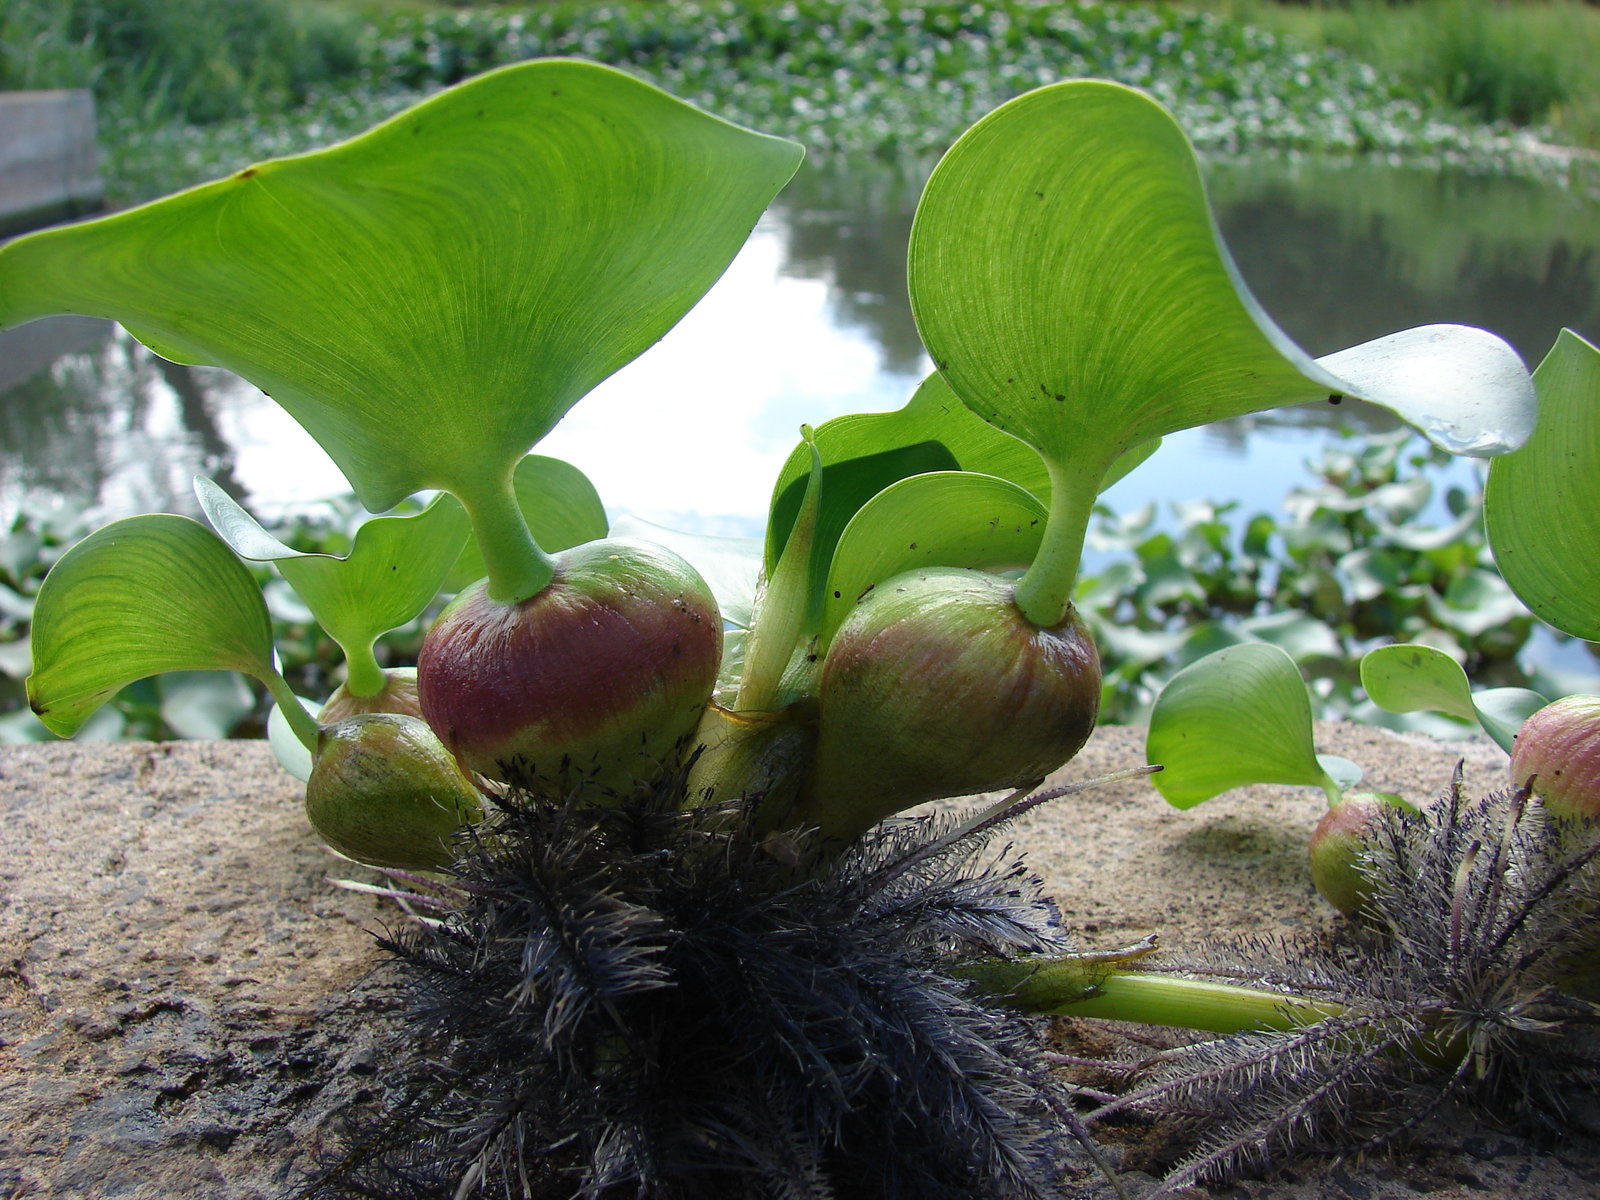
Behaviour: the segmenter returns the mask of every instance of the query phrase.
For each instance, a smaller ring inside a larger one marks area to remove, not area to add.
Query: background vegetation
[[[1371,150],[1507,166],[1528,158],[1517,127],[1582,146],[1600,147],[1600,9],[1565,0],[1504,6],[1481,0],[1415,0],[1410,4],[1280,5],[1268,0],[1196,0],[1195,6],[1050,3],[1040,0],[624,0],[476,6],[313,0],[11,0],[0,12],[0,88],[87,86],[98,93],[112,200],[128,203],[225,172],[262,156],[311,148],[358,130],[426,92],[492,66],[542,54],[580,54],[632,69],[715,111],[771,132],[797,137],[816,150],[906,155],[938,152],[977,116],[1014,94],[1057,78],[1092,73],[1147,87],[1174,108],[1200,147],[1225,152],[1269,147],[1345,153]]]

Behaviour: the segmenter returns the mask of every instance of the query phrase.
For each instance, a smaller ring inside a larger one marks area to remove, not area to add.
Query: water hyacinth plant
[[[373,512],[424,489],[449,493],[422,515],[371,527],[374,547],[401,532],[433,547],[374,587],[364,546],[336,565],[285,553],[213,494],[207,509],[229,544],[181,517],[139,517],[109,526],[63,557],[39,593],[30,699],[41,719],[68,735],[120,684],[160,670],[220,665],[262,678],[309,753],[316,812],[360,811],[361,856],[395,864],[364,814],[401,775],[432,778],[404,832],[430,868],[444,809],[466,824],[478,813],[446,762],[472,773],[490,816],[466,835],[468,895],[551,898],[551,932],[517,963],[413,943],[412,964],[450,989],[536,996],[566,968],[554,948],[599,939],[617,948],[616,991],[571,991],[606,1021],[542,1021],[542,1048],[577,1079],[655,1026],[673,947],[710,955],[674,934],[635,940],[636,929],[682,930],[659,871],[681,855],[683,886],[750,901],[774,927],[748,944],[752,964],[801,929],[843,931],[841,894],[899,912],[969,857],[1093,731],[1102,683],[1094,642],[1071,600],[1095,497],[1173,431],[1278,405],[1350,395],[1390,407],[1446,451],[1491,456],[1517,450],[1533,430],[1534,386],[1512,349],[1484,330],[1429,325],[1311,360],[1252,299],[1219,240],[1191,146],[1169,113],[1142,92],[1097,80],[1064,82],[1023,95],[976,123],[933,172],[916,215],[909,258],[913,311],[937,371],[898,413],[849,415],[807,430],[774,487],[765,543],[726,543],[631,528],[553,552],[536,531],[552,493],[518,492],[526,453],[593,386],[658,339],[715,280],[801,157],[798,146],[726,125],[616,70],[550,59],[497,71],[448,91],[341,147],[270,163],[116,217],[24,238],[0,250],[0,327],[67,310],[114,317],[160,355],[227,367],[259,384],[317,437]],[[1184,1008],[1197,1028],[1242,1028],[1281,1009],[1281,996],[1149,978],[1129,993],[1107,979],[1149,947],[1086,959],[1030,932],[1033,901],[992,897],[987,885],[946,898],[955,926],[904,917],[896,961],[929,988],[1002,994],[1044,1012],[1100,996],[1098,1014],[1140,1019]],[[271,559],[346,631],[351,695],[388,688],[360,654],[448,575],[466,531],[445,529],[462,511],[485,578],[465,580],[424,641],[415,685],[431,742],[409,716],[360,713],[318,726],[274,669],[264,610],[235,554]],[[761,1194],[807,1178],[818,1196],[855,1160],[809,1152],[828,1125],[803,1118],[796,1138],[753,1157],[706,1151],[730,1132],[630,1127],[634,1151],[588,1129],[583,1179],[693,1190],[703,1171],[735,1169]],[[517,1178],[527,1164],[499,1134],[542,1111],[497,1093],[463,1119],[469,1137],[445,1192]],[[1018,793],[993,811],[901,841],[863,841],[882,818],[930,798],[999,789]],[[1024,1151],[1002,1137],[961,1168],[983,1195],[1021,1185]],[[620,925],[601,914],[607,858],[649,878]],[[573,894],[548,891],[555,865],[526,840],[535,828],[570,850]],[[960,1123],[971,1095],[940,1088],[917,1097],[928,1121]],[[694,857],[721,846],[744,874],[707,879]],[[442,933],[459,948],[485,932],[464,907]],[[517,1004],[496,1036],[532,1037]],[[811,1014],[820,1038],[844,1014],[824,1006]],[[733,912],[718,938],[743,938],[748,914]],[[769,909],[792,882],[804,912]],[[997,1065],[1007,1092],[1033,1067]],[[988,950],[1029,960],[973,966]],[[1031,1127],[1012,1101],[1006,1128]],[[533,1139],[572,1132],[539,1123]]]

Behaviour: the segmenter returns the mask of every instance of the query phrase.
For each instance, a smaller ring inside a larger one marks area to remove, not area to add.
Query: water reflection
[[[608,503],[656,519],[723,532],[757,532],[765,510],[766,486],[794,442],[797,425],[860,409],[896,407],[928,366],[910,314],[905,284],[906,242],[924,171],[849,163],[805,170],[783,194],[724,280],[663,342],[580,404],[541,449],[571,459],[590,473]],[[1600,337],[1600,229],[1595,202],[1520,180],[1431,173],[1377,164],[1214,163],[1207,173],[1224,235],[1257,296],[1291,336],[1319,355],[1412,324],[1453,320],[1491,328],[1536,363],[1563,324]],[[64,317],[0,337],[0,520],[8,523],[22,502],[94,505],[104,519],[136,510],[194,511],[188,477],[206,473],[266,514],[343,487],[330,461],[280,409],[227,373],[163,363],[105,323]],[[1329,427],[1388,429],[1391,417],[1348,403],[1335,410],[1320,404],[1243,418],[1175,439],[1162,453],[1167,468],[1134,473],[1114,498],[1127,506],[1160,489],[1165,498],[1243,490],[1245,503],[1271,509]]]

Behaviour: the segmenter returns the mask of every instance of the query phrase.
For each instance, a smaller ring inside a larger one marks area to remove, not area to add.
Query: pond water
[[[584,468],[611,509],[706,533],[759,534],[773,476],[797,440],[798,426],[853,411],[899,407],[929,368],[909,312],[904,252],[921,178],[860,164],[807,169],[782,194],[721,282],[663,341],[586,398],[538,448]],[[1225,238],[1264,308],[1312,354],[1323,354],[1407,326],[1431,322],[1473,323],[1500,333],[1535,365],[1564,324],[1593,339],[1600,335],[1600,202],[1521,179],[1428,171],[1371,163],[1273,161],[1210,163],[1207,177]],[[268,520],[301,503],[347,489],[335,467],[294,422],[256,390],[224,372],[163,364],[107,322],[60,318],[0,337],[0,520],[8,524],[20,507],[91,506],[99,519],[152,509],[195,513],[189,480],[196,471],[213,475]],[[1351,404],[1281,410],[1177,435],[1150,462],[1106,494],[1116,509],[1201,497],[1240,501],[1245,511],[1274,510],[1337,425],[1382,429],[1385,417]],[[1474,467],[1462,462],[1452,468],[1470,482]]]

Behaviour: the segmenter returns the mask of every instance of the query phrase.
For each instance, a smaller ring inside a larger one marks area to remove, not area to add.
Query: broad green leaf
[[[924,341],[950,389],[984,419],[1033,446],[1051,467],[1052,515],[1044,549],[1017,594],[1024,611],[1043,624],[1066,603],[1098,483],[1118,455],[1155,436],[1261,409],[1344,393],[1388,405],[1453,453],[1500,454],[1521,444],[1531,426],[1534,396],[1525,370],[1509,345],[1482,331],[1443,325],[1408,331],[1315,362],[1278,329],[1251,296],[1219,239],[1192,149],[1171,115],[1148,96],[1119,84],[1075,79],[1026,93],[991,113],[962,136],[930,177],[914,221],[908,262],[912,307]]]
[[[906,478],[879,492],[855,514],[839,540],[826,585],[818,651],[823,651],[857,602],[875,586],[903,572],[928,567],[955,567],[997,570],[1027,565],[1036,553],[1046,518],[1046,508],[1034,495],[1011,481],[984,474],[946,471]]]
[[[528,454],[518,463],[512,478],[517,503],[538,545],[552,554],[609,535],[605,508],[593,484],[579,468],[558,458]],[[440,590],[457,593],[487,574],[484,561],[475,536],[471,536]]]
[[[1445,652],[1429,646],[1413,644],[1395,644],[1375,648],[1362,658],[1360,666],[1361,682],[1369,697],[1379,707],[1392,712],[1437,711],[1467,721],[1477,721],[1469,682],[1461,665]]]
[[[1474,708],[1479,722],[1487,734],[1510,755],[1514,740],[1523,723],[1533,714],[1551,702],[1546,697],[1529,689],[1507,687],[1484,690],[1473,694]]]
[[[1280,648],[1262,643],[1246,643],[1222,649],[1175,674],[1154,704],[1147,740],[1147,761],[1165,766],[1151,781],[1174,807],[1185,809],[1233,788],[1264,782],[1329,788],[1331,797],[1339,789],[1318,761],[1312,737],[1312,715],[1307,689],[1292,659]]]
[[[420,513],[410,516],[375,517],[363,523],[356,532],[348,556],[297,552],[273,537],[213,481],[196,476],[194,487],[203,509],[220,535],[243,558],[272,562],[303,601],[325,631],[344,649],[351,670],[350,687],[359,695],[371,694],[383,687],[383,676],[371,654],[376,637],[416,618],[433,599],[460,553],[470,530],[464,511],[452,497],[441,493]]]
[[[612,525],[611,536],[655,542],[673,551],[695,568],[715,596],[723,621],[748,630],[762,570],[763,543],[761,539],[691,534],[669,529],[631,515],[623,515]]]
[[[274,675],[271,623],[257,583],[234,555],[209,529],[187,518],[158,514],[127,518],[102,528],[74,546],[52,568],[41,587],[31,633],[34,669],[28,681],[29,702],[42,721],[60,736],[71,736],[101,704],[129,682],[167,671],[235,670],[265,680]]]
[[[324,446],[370,511],[384,511],[419,489],[446,488],[475,516],[504,513],[512,468],[587,391],[658,340],[720,276],[804,153],[798,145],[731,126],[615,69],[573,59],[546,59],[503,68],[449,89],[341,146],[249,167],[227,178],[110,217],[35,234],[0,247],[0,327],[60,312],[115,317],[175,357],[225,366],[262,387]]]
[[[1520,452],[1492,464],[1485,495],[1485,520],[1499,573],[1534,614],[1560,631],[1591,641],[1600,641],[1600,349],[1570,330],[1564,330],[1534,375],[1540,402],[1540,421],[1529,444]]]
[[[1364,724],[1400,732],[1417,732],[1442,741],[1462,740],[1474,736],[1480,728],[1475,722],[1458,720],[1433,711],[1419,710],[1403,713],[1392,712],[1377,705],[1369,699],[1352,707],[1347,714],[1348,719]]]

